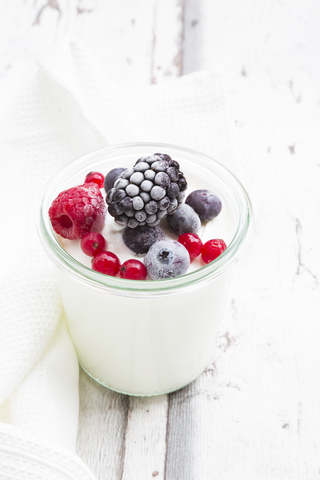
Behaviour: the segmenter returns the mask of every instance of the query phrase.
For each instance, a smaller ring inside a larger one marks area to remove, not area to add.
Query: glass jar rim
[[[94,151],[84,155],[70,162],[55,175],[47,184],[42,200],[37,225],[38,234],[45,251],[53,262],[78,280],[83,281],[98,289],[108,290],[120,295],[127,294],[133,296],[139,294],[167,295],[178,290],[192,288],[214,280],[223,274],[237,261],[247,245],[253,231],[253,210],[249,195],[239,180],[223,165],[209,156],[188,148],[165,143],[151,142],[136,142],[115,145]],[[204,165],[215,166],[214,174],[221,180],[227,184],[237,206],[239,215],[237,228],[233,238],[226,249],[217,259],[197,270],[175,278],[169,279],[137,281],[108,276],[95,271],[80,263],[65,251],[58,241],[52,228],[48,213],[48,209],[53,199],[52,194],[56,187],[67,175],[71,175],[77,167],[88,164],[97,157],[104,156],[106,160],[116,154],[126,154],[138,152],[142,149],[148,149],[152,151],[164,151],[170,153],[188,154],[197,157]]]

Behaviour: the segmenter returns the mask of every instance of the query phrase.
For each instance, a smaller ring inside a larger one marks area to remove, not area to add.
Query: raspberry
[[[94,256],[104,250],[106,246],[106,242],[104,236],[99,233],[93,232],[89,232],[82,237],[80,244],[82,250],[86,255],[90,256]]]
[[[147,270],[144,264],[138,260],[133,259],[129,259],[122,264],[119,271],[119,276],[124,279],[139,280],[145,280],[147,275]]]
[[[120,261],[118,257],[113,253],[109,251],[102,251],[95,256],[92,261],[92,269],[101,273],[111,276],[116,276],[119,270],[120,266]]]
[[[203,245],[202,254],[202,260],[207,264],[216,259],[227,247],[226,242],[225,244],[224,240],[218,239],[212,239],[208,241]]]
[[[93,183],[73,187],[60,193],[52,203],[49,211],[49,215],[53,229],[59,235],[70,240],[82,238],[87,232],[99,232],[102,230],[106,213],[106,207],[100,191]]]
[[[91,183],[93,183],[97,185],[99,189],[103,187],[104,183],[104,176],[102,173],[98,172],[91,172],[86,175],[84,183],[86,184]]]
[[[179,164],[168,155],[164,154],[156,154],[139,158],[134,166],[121,172],[108,191],[106,200],[108,205],[108,211],[115,219],[116,223],[133,229],[139,226],[155,226],[159,223],[161,219],[177,210],[184,198],[184,192],[187,187],[187,182],[183,174],[179,169]],[[110,171],[108,175],[112,175]],[[112,184],[108,184],[108,188]]]
[[[199,256],[202,250],[203,245],[201,240],[197,234],[193,233],[184,233],[178,237],[178,242],[182,244],[188,250],[190,257],[190,258],[191,263],[195,258]]]

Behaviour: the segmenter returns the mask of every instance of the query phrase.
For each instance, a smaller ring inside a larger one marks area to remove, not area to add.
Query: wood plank
[[[119,0],[115,2],[108,2],[100,0],[85,3],[78,0],[77,15],[75,19],[72,32],[90,51],[104,69],[111,82],[128,87],[150,84],[150,75],[152,60],[154,11],[156,0],[146,2],[142,0],[131,2],[124,0]]]
[[[124,467],[122,480],[131,480],[132,478],[147,479],[155,478],[158,480],[163,480],[165,475],[166,436],[168,407],[167,394],[152,398],[144,397],[146,398],[130,397],[130,404],[125,442],[125,446]]]
[[[100,385],[89,377],[81,368],[79,385],[80,395],[79,426],[77,441],[77,453],[87,464],[92,471],[96,476],[98,480],[106,479],[106,471],[108,478],[121,479],[124,467],[125,447],[125,438],[128,420],[129,402],[129,397],[112,391]]]
[[[151,83],[156,84],[181,75],[182,70],[183,50],[184,4],[184,0],[156,0],[154,7],[153,34],[152,49]]]

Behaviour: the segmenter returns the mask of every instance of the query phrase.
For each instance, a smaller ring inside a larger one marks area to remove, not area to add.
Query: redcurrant
[[[99,172],[90,172],[86,175],[84,183],[86,184],[89,183],[95,183],[98,187],[99,189],[103,187],[104,183],[104,175]]]
[[[211,239],[204,244],[202,250],[202,260],[207,264],[216,259],[227,247],[226,242],[225,244],[224,240],[218,239]]]
[[[118,257],[113,253],[109,251],[102,251],[95,256],[92,261],[92,269],[101,273],[111,276],[116,276],[119,270],[120,266],[120,261]]]
[[[202,250],[203,245],[201,240],[197,234],[193,233],[184,233],[178,237],[178,242],[180,243],[188,250],[191,262],[198,256],[199,256]]]
[[[119,271],[119,276],[124,279],[139,280],[145,280],[147,275],[147,270],[145,266],[141,261],[133,259],[129,259],[122,264]]]
[[[80,244],[82,250],[86,255],[90,256],[94,256],[106,249],[106,242],[104,237],[99,233],[94,232],[90,232],[88,233],[82,237]]]

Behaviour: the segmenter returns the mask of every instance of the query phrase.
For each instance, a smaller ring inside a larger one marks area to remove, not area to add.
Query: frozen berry
[[[186,233],[179,236],[178,241],[180,243],[188,250],[190,257],[190,261],[192,262],[195,258],[199,256],[202,250],[203,245],[201,240],[197,234],[193,233]]]
[[[126,227],[124,231],[122,236],[123,240],[127,247],[131,249],[134,253],[140,254],[147,253],[152,244],[160,240],[164,240],[165,236],[159,226],[150,226],[147,225],[143,226],[138,226],[135,228]]]
[[[92,261],[92,269],[98,272],[111,276],[116,276],[119,270],[120,266],[120,261],[118,257],[113,253],[109,251],[102,251],[95,256]]]
[[[199,217],[189,205],[183,204],[175,211],[170,215],[167,216],[167,220],[170,227],[173,232],[177,235],[181,235],[185,233],[197,233],[201,227],[201,223]]]
[[[196,190],[190,193],[186,198],[185,203],[192,207],[199,216],[201,221],[208,221],[214,218],[220,214],[222,207],[222,203],[219,197],[215,195],[215,194],[208,190],[203,189],[201,190]]]
[[[104,185],[105,191],[108,192],[113,186],[116,180],[117,180],[121,173],[125,171],[127,169],[123,168],[115,168],[108,172],[109,173],[105,176]]]
[[[144,260],[148,273],[153,280],[156,280],[172,278],[182,275],[187,271],[190,264],[190,258],[187,249],[181,244],[172,240],[161,240],[161,241],[154,243],[150,248]]]
[[[82,250],[86,255],[90,256],[94,256],[106,249],[106,242],[104,236],[99,233],[93,232],[89,232],[82,237],[80,244]]]
[[[226,242],[225,244],[224,240],[218,239],[211,239],[204,244],[202,250],[202,260],[207,264],[211,262],[217,258],[227,247]]]
[[[86,184],[89,183],[93,183],[97,185],[99,189],[103,187],[104,183],[104,176],[102,173],[98,172],[91,172],[86,175],[84,183]]]
[[[183,198],[182,192],[187,188],[187,183],[183,174],[179,169],[179,164],[166,154],[156,154],[139,158],[133,167],[123,171],[114,183],[110,184],[110,188],[107,194],[106,201],[109,207],[108,211],[115,219],[116,223],[133,228],[147,224],[154,226],[158,224],[166,215],[174,212],[182,202]],[[124,203],[126,208],[121,208]]]
[[[147,270],[145,266],[141,261],[133,259],[130,259],[126,261],[120,266],[119,275],[120,277],[124,279],[137,280],[145,280],[147,275]]]
[[[100,232],[103,228],[105,216],[107,210],[100,190],[91,183],[73,187],[60,193],[52,203],[49,211],[49,215],[53,229],[59,235],[70,240],[82,238],[87,232]]]

